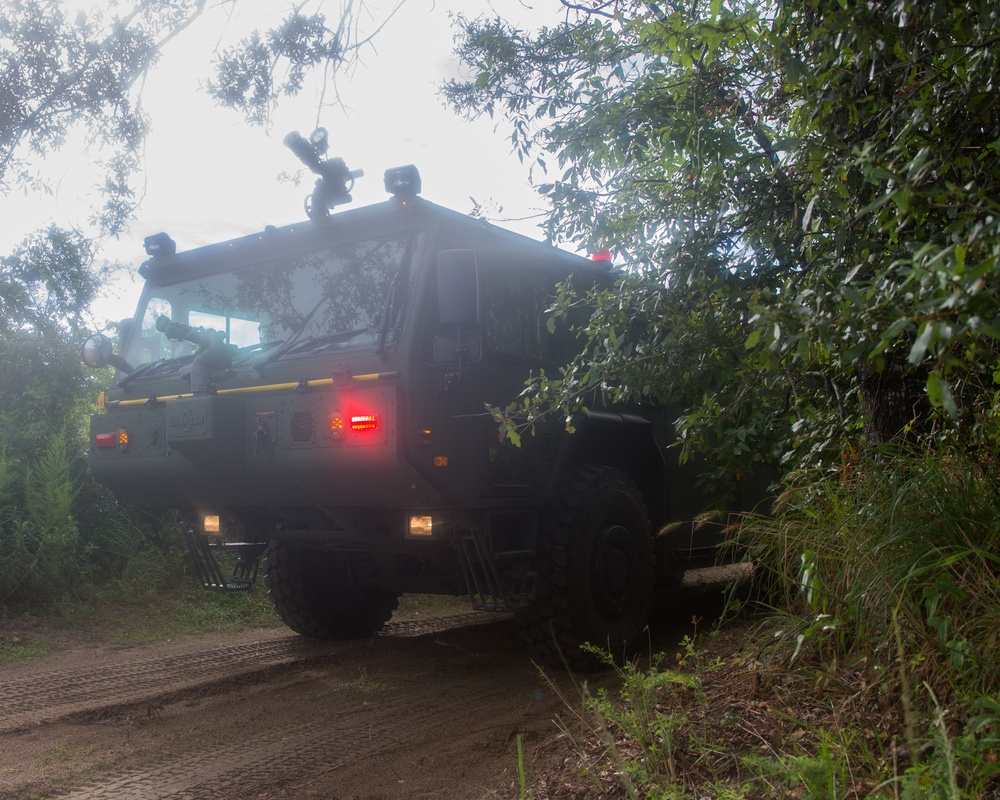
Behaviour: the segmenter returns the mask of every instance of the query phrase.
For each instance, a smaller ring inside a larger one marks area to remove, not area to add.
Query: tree
[[[816,0],[714,0],[708,4],[611,0],[582,7],[568,4],[565,24],[529,35],[498,20],[462,20],[458,51],[474,77],[445,85],[447,101],[465,114],[502,114],[514,124],[513,146],[547,173],[538,189],[550,199],[549,236],[616,250],[625,267],[614,290],[581,297],[568,286],[555,302],[554,317],[569,320],[587,306],[583,352],[561,375],[538,376],[505,415],[505,427],[522,425],[555,408],[566,413],[596,400],[655,400],[680,407],[679,427],[688,445],[711,451],[726,473],[778,451],[805,464],[840,452],[845,440],[883,443],[929,423],[926,401],[945,412],[936,423],[976,432],[995,407],[994,346],[1000,327],[994,274],[1000,240],[996,202],[1000,185],[1000,114],[995,97],[998,24],[990,4],[881,0],[865,4],[823,3]]]
[[[37,161],[64,145],[71,132],[80,127],[87,133],[88,148],[97,154],[105,176],[102,187],[105,204],[95,217],[111,233],[118,231],[137,203],[133,183],[150,123],[142,107],[141,84],[165,46],[212,10],[233,9],[239,0],[143,0],[109,11],[96,8],[70,18],[59,0],[14,0],[0,7],[0,192],[47,187]],[[220,104],[241,111],[250,123],[264,124],[279,98],[300,92],[307,74],[316,71],[324,81],[351,62],[373,34],[363,34],[358,24],[364,5],[348,1],[331,24],[324,12],[306,13],[307,3],[291,6],[283,20],[269,30],[257,32],[217,55],[216,77],[208,86]]]
[[[77,448],[85,421],[85,411],[96,392],[95,375],[82,367],[79,349],[88,321],[87,312],[109,267],[95,268],[92,247],[82,236],[53,227],[29,237],[11,254],[0,258],[0,450],[5,450],[11,462],[24,466],[37,456],[52,434],[65,433],[71,447]]]

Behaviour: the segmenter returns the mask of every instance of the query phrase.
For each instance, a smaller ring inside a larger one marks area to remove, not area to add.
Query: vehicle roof
[[[153,285],[166,285],[210,272],[220,272],[316,249],[341,241],[350,241],[419,227],[446,226],[453,230],[466,229],[489,240],[489,245],[519,251],[525,258],[561,272],[607,272],[606,266],[481,220],[454,211],[420,198],[390,199],[380,203],[339,211],[323,219],[304,221],[280,227],[269,226],[260,232],[171,254],[156,255],[143,262],[138,271]]]

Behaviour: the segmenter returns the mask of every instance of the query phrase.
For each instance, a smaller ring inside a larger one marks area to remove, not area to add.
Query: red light
[[[129,445],[129,435],[125,429],[121,428],[115,433],[109,433],[95,434],[93,438],[93,444],[95,448],[102,449],[116,449],[122,452],[128,451]]]
[[[361,415],[352,415],[350,419],[350,426],[352,431],[358,431],[375,430],[378,426],[378,419],[377,415],[369,414],[363,414]]]
[[[610,249],[600,249],[591,256],[591,260],[595,262],[612,262],[612,257]]]

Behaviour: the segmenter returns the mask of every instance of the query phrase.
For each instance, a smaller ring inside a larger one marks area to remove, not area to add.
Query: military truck
[[[671,412],[661,408],[595,408],[565,420],[544,421],[516,447],[501,437],[487,406],[503,406],[518,395],[529,375],[567,363],[577,346],[568,330],[548,330],[546,314],[559,281],[599,282],[613,280],[611,265],[568,253],[425,201],[414,166],[386,171],[384,203],[330,213],[348,200],[359,171],[348,170],[342,159],[325,159],[325,136],[321,130],[308,140],[294,132],[285,142],[318,176],[303,222],[180,253],[165,233],[146,239],[147,259],[138,270],[146,281],[134,317],[121,323],[119,355],[102,333],[88,339],[83,358],[91,366],[115,365],[115,378],[91,420],[89,458],[95,477],[128,503],[177,509],[203,584],[211,589],[240,590],[252,585],[263,558],[263,578],[280,618],[303,636],[342,639],[370,636],[389,619],[402,592],[468,595],[475,610],[513,612],[534,654],[547,662],[581,668],[595,665],[594,645],[622,655],[640,642],[656,586],[716,557],[723,526],[693,524],[709,508],[735,512],[751,508],[762,494],[746,487],[721,503],[699,492],[697,468],[677,463]]]

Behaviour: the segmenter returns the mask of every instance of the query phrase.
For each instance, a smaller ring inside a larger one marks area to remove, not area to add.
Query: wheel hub
[[[591,571],[592,586],[597,606],[605,613],[620,614],[626,609],[631,595],[635,572],[635,551],[629,531],[623,525],[609,525],[598,534]]]

